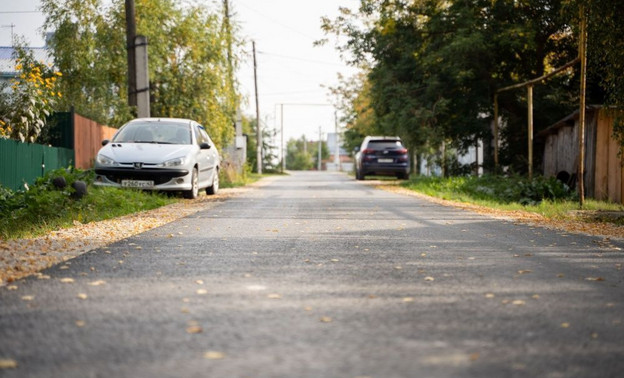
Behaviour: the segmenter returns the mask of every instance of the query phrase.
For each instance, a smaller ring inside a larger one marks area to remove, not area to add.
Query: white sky
[[[260,111],[262,122],[271,128],[280,128],[280,104],[284,104],[284,139],[298,138],[305,134],[308,140],[318,140],[319,125],[323,133],[334,132],[334,110],[332,106],[319,106],[311,104],[329,104],[328,90],[321,86],[336,86],[338,72],[348,75],[355,71],[342,63],[333,47],[333,39],[327,46],[313,48],[313,42],[324,37],[320,28],[322,16],[335,17],[339,6],[356,7],[358,0],[266,0],[230,0],[231,13],[241,29],[240,33],[248,42],[245,46],[245,59],[238,73],[241,91],[245,98],[243,113],[255,118],[255,105],[251,39],[256,42],[258,69],[258,80]],[[14,24],[14,33],[25,37],[30,46],[44,46],[39,30],[44,20],[43,15],[38,12],[39,0],[0,0],[0,12],[30,12],[26,13],[0,13],[0,45],[8,47],[11,43],[11,29],[8,25]],[[278,134],[277,143],[281,140]]]

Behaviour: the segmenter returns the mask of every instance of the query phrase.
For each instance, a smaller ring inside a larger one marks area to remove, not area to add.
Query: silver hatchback
[[[104,140],[95,160],[95,185],[100,186],[141,188],[139,189],[166,191],[181,191],[186,198],[196,198],[202,188],[209,194],[216,194],[219,188],[220,154],[203,126],[189,119],[164,118],[143,118],[133,120],[122,126],[111,140]]]

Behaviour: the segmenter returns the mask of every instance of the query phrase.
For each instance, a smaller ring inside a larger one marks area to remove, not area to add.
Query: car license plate
[[[392,159],[385,158],[382,158],[378,159],[378,162],[381,163],[393,163],[394,160]]]
[[[122,187],[139,188],[153,188],[154,184],[154,181],[148,180],[122,180],[121,185]]]

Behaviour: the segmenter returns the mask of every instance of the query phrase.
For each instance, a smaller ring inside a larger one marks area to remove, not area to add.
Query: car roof
[[[142,122],[160,122],[177,123],[186,124],[197,123],[194,121],[189,119],[179,118],[156,117],[155,117],[152,117],[148,118],[140,118],[134,119],[128,122],[129,123]]]
[[[378,140],[397,141],[401,141],[401,138],[397,136],[368,136],[365,138],[367,141],[374,140]]]

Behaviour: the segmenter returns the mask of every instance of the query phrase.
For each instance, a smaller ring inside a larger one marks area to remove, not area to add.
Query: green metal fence
[[[32,184],[39,177],[49,171],[73,165],[74,157],[74,150],[66,148],[50,147],[38,144],[24,143],[8,139],[0,139],[0,185],[15,190],[20,190],[24,188],[24,183]]]

